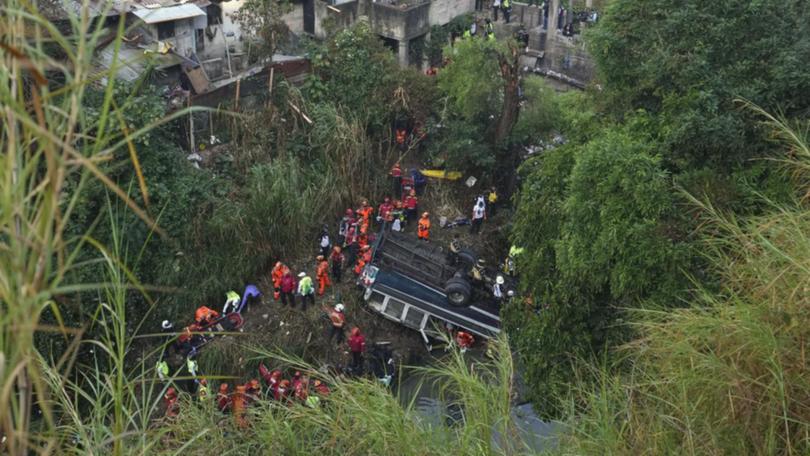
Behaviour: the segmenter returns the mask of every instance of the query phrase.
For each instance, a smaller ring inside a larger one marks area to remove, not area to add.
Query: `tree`
[[[654,115],[654,129],[658,140],[665,147],[662,151],[666,166],[675,171],[707,165],[728,170],[753,157],[762,157],[769,148],[751,113],[735,105],[735,99],[744,98],[771,110],[781,110],[788,116],[802,116],[810,112],[810,75],[801,63],[810,60],[810,13],[807,2],[799,0],[780,0],[708,2],[700,0],[673,2],[666,0],[629,0],[609,3],[599,25],[588,36],[591,52],[597,63],[600,81],[603,85],[609,110],[619,118],[632,111],[643,110]]]
[[[245,0],[238,10],[233,14],[233,18],[240,26],[243,33],[257,42],[256,53],[261,58],[272,58],[280,44],[284,42],[289,33],[289,28],[283,19],[284,15],[292,10],[292,4],[286,0]]]

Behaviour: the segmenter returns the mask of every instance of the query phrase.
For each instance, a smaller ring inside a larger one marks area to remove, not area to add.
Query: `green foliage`
[[[258,58],[272,58],[279,46],[283,44],[290,32],[282,17],[293,10],[293,4],[287,0],[245,0],[236,12],[231,13],[233,20],[239,24],[242,36],[252,40],[256,47],[251,47],[251,52],[257,52],[253,54]]]
[[[734,100],[742,97],[770,110],[782,110],[788,115],[805,115],[810,107],[810,76],[798,63],[810,59],[810,40],[807,5],[800,1],[767,0],[756,2],[737,0],[722,3],[693,0],[677,3],[661,0],[635,0],[610,3],[600,21],[588,38],[607,95],[611,100],[614,112],[619,115],[627,111],[641,109],[654,114],[658,139],[666,148],[662,151],[667,166],[679,169],[705,165],[724,167],[764,155],[765,149],[761,134],[755,127],[751,113],[735,106]]]
[[[810,449],[810,409],[805,399],[810,391],[806,375],[805,342],[808,328],[806,291],[809,282],[806,267],[810,258],[807,235],[810,230],[807,206],[797,201],[784,204],[762,201],[772,207],[768,214],[740,219],[720,211],[711,204],[693,199],[692,203],[702,211],[705,237],[700,244],[722,281],[719,292],[701,291],[687,308],[666,312],[641,311],[632,313],[641,337],[621,349],[634,367],[631,372],[609,368],[586,374],[596,376],[598,388],[582,385],[568,405],[572,423],[570,436],[562,442],[564,450],[573,454],[665,454],[675,452],[694,454],[807,454]],[[801,175],[807,167],[806,142],[779,121],[770,123],[798,154],[784,160]],[[798,194],[805,195],[805,185],[796,189]]]
[[[485,125],[490,118],[499,114],[502,102],[502,92],[503,82],[500,75],[498,64],[498,45],[495,41],[474,39],[461,39],[454,46],[445,48],[445,55],[450,57],[451,63],[438,74],[438,86],[449,99],[453,110],[464,119]]]
[[[561,109],[559,105],[559,96],[545,82],[543,78],[535,76],[527,76],[522,79],[522,84],[525,100],[517,123],[512,133],[514,143],[535,144],[542,139],[546,139],[551,132],[560,128]]]
[[[552,413],[561,384],[570,378],[575,359],[587,358],[607,345],[618,343],[627,337],[627,328],[617,324],[623,317],[623,309],[638,306],[642,300],[668,303],[683,289],[685,281],[680,270],[685,264],[684,247],[673,241],[668,230],[673,207],[673,190],[668,176],[650,149],[650,144],[621,130],[608,131],[584,145],[557,148],[523,166],[527,176],[520,198],[513,235],[515,242],[528,250],[519,265],[522,275],[533,280],[522,282],[538,305],[537,310],[517,305],[505,312],[507,327],[517,334],[515,340],[526,364],[534,398],[542,401],[545,413]]]
[[[311,53],[314,73],[306,94],[316,101],[329,101],[347,109],[376,126],[385,125],[388,111],[388,104],[394,88],[390,83],[389,74],[395,72],[396,64],[392,54],[372,31],[367,23],[362,21],[352,27],[340,31],[318,52]]]

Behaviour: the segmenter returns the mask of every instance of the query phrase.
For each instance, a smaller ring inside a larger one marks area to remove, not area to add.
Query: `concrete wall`
[[[192,19],[175,21],[175,34],[173,38],[166,40],[172,44],[176,52],[184,56],[189,57],[195,52],[195,45],[196,45],[194,24]],[[158,41],[158,29],[157,24],[151,24],[148,28],[153,40]]]
[[[373,29],[376,33],[382,36],[400,41],[406,41],[425,34],[429,31],[430,23],[429,17],[430,7],[430,3],[424,3],[406,8],[379,3],[373,3],[372,5],[370,18]]]
[[[325,21],[338,29],[342,29],[350,26],[356,22],[358,15],[359,2],[356,0],[345,0],[333,5],[328,5],[324,0],[315,0],[314,4],[315,8],[315,36],[322,39],[326,37]],[[340,12],[333,10],[337,8]]]
[[[435,0],[430,2],[429,15],[429,26],[448,24],[453,18],[466,13],[473,12],[475,5],[475,0]]]

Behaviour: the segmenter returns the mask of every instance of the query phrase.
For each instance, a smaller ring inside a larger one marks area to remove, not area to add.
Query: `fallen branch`
[[[288,103],[292,109],[302,117],[308,124],[312,125],[313,121],[305,114],[294,104],[290,101],[288,99]]]

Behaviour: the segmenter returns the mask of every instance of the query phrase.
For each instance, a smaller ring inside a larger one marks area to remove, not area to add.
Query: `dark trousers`
[[[338,344],[342,343],[345,339],[343,328],[335,327],[337,326],[332,326],[331,331],[329,337],[329,339],[330,343],[333,338],[336,338],[336,343]]]
[[[333,263],[331,269],[333,278],[336,283],[341,281],[342,277],[342,264],[340,263]]]
[[[494,18],[493,19],[494,23],[498,21],[498,12],[500,8],[499,6],[497,7],[493,7],[492,9]]]
[[[471,222],[471,228],[470,232],[473,234],[477,234],[481,232],[480,231],[483,221],[483,218],[479,218],[477,219],[473,219]]]
[[[490,202],[487,206],[487,213],[488,217],[491,217],[495,215],[496,211],[497,202],[494,203]]]
[[[308,300],[310,304],[314,306],[315,302],[314,297],[314,290],[313,293],[301,296],[302,310],[306,312],[307,306],[307,305]]]
[[[392,196],[397,199],[400,199],[402,195],[402,180],[401,176],[397,177],[392,177],[393,184],[392,185]]]
[[[349,246],[347,250],[346,263],[349,267],[353,267],[356,261],[358,251],[359,247],[357,243],[354,243]]]
[[[503,14],[505,22],[505,23],[509,23],[510,22],[510,18],[511,8],[504,8],[503,10]]]
[[[362,352],[358,352],[352,351],[352,368],[360,372],[362,372],[363,368],[363,359]]]
[[[481,11],[483,8],[483,0],[476,0],[475,3],[475,10],[477,11]]]
[[[321,255],[322,255],[326,258],[328,258],[331,248],[330,246],[325,246],[327,247],[320,247],[320,249]]]
[[[282,305],[290,305],[291,307],[295,307],[296,305],[295,300],[295,296],[293,292],[282,292],[281,295],[281,299]]]
[[[405,209],[406,219],[408,223],[415,221],[417,217],[417,213],[418,209],[414,208],[415,209]]]

